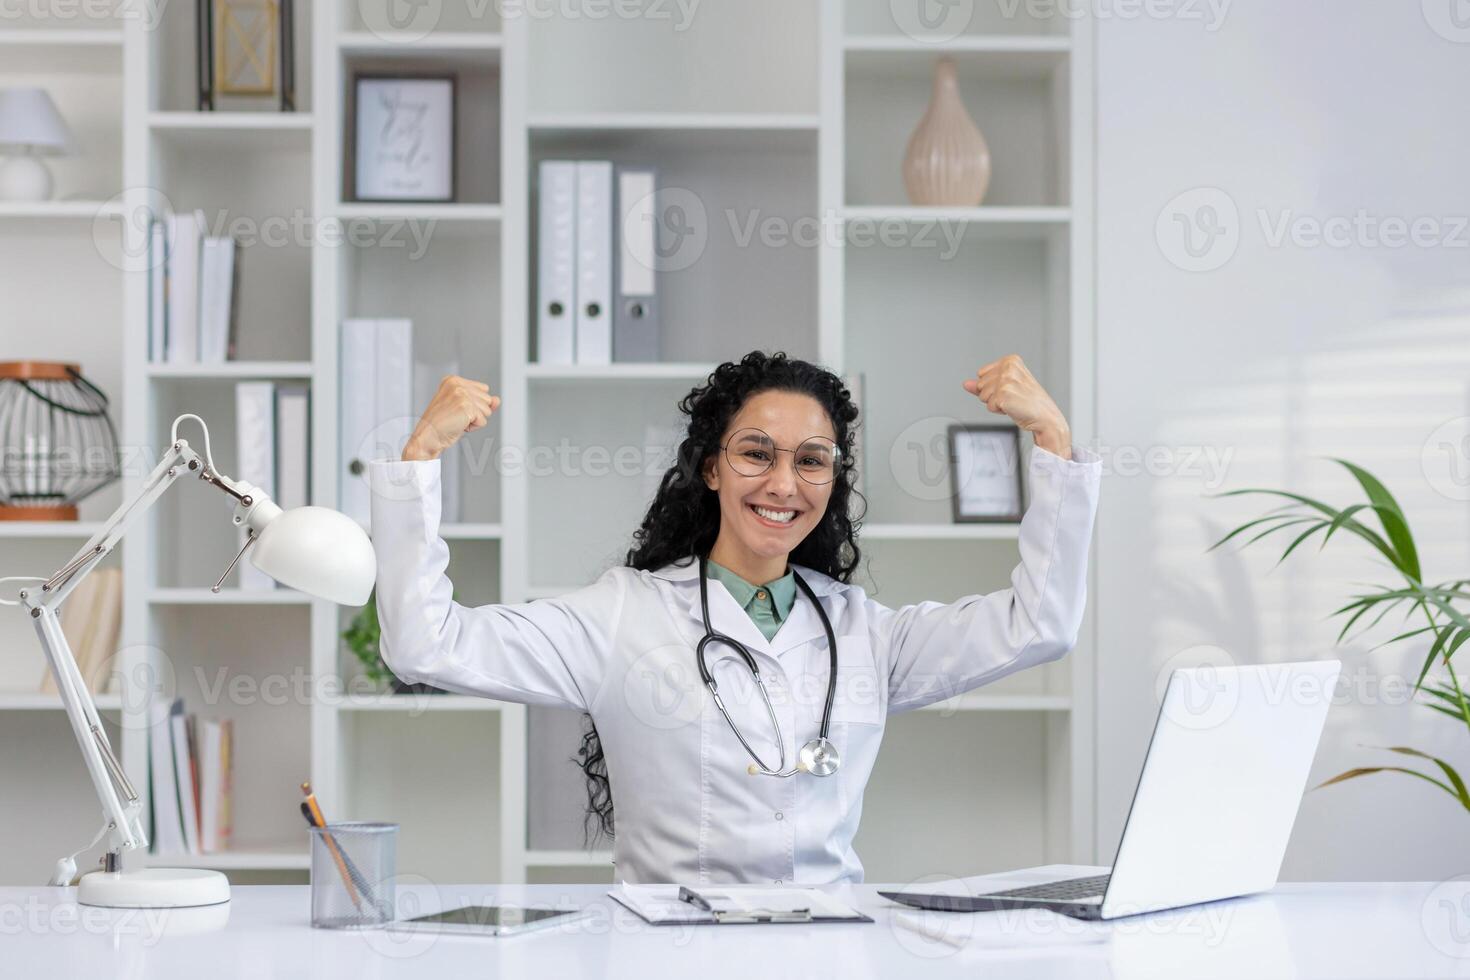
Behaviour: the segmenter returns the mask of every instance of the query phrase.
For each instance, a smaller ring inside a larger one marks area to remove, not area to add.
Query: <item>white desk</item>
[[[1470,977],[1470,892],[1463,883],[1284,884],[1271,894],[1102,924],[1080,923],[1048,913],[947,915],[972,931],[968,945],[958,950],[894,925],[894,907],[876,895],[876,884],[834,890],[878,920],[868,925],[650,927],[605,897],[606,886],[400,886],[397,895],[419,901],[422,912],[467,901],[592,905],[596,914],[579,923],[511,939],[311,930],[307,886],[236,886],[230,904],[203,910],[128,912],[79,907],[70,888],[0,887],[0,976],[23,978],[148,978],[355,980],[402,977],[522,977],[542,980],[589,977],[776,980],[780,978],[866,980],[914,977],[1220,978],[1258,980],[1286,977],[1375,978]],[[1049,936],[1065,945],[1019,950],[1013,944]]]

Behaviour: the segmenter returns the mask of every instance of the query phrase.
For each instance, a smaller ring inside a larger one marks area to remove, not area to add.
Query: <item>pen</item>
[[[942,924],[926,921],[911,913],[905,912],[895,912],[892,920],[898,925],[928,939],[942,943],[957,949],[965,947],[969,938],[968,934],[957,935],[945,929]]]
[[[680,886],[678,897],[680,901],[691,904],[704,911],[713,913],[714,909],[706,899],[698,893],[684,886]]]

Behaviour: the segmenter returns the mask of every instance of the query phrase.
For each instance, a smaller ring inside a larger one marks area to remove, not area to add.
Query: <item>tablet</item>
[[[581,909],[554,909],[472,905],[391,922],[386,928],[393,931],[420,933],[425,932],[437,932],[470,935],[505,936],[514,935],[550,927],[573,919],[583,914]]]

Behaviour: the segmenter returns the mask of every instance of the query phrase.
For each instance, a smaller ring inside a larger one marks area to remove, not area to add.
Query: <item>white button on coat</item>
[[[785,779],[748,775],[749,758],[717,710],[696,666],[694,649],[702,635],[697,560],[649,571],[612,567],[590,585],[557,598],[470,608],[452,601],[448,546],[440,536],[440,461],[369,462],[382,657],[400,679],[500,700],[580,709],[591,713],[603,742],[616,812],[614,855],[619,878],[629,882],[725,883],[787,880],[802,884],[862,881],[863,868],[851,845],[887,715],[953,697],[1030,666],[1059,659],[1073,647],[1084,614],[1088,554],[1102,470],[1096,455],[1077,447],[1070,461],[1036,447],[1029,464],[1030,503],[1019,530],[1020,564],[1012,571],[1010,588],[945,603],[929,601],[892,609],[866,596],[862,588],[794,564],[822,603],[838,639],[838,679],[830,734],[843,759],[838,773],[824,778],[803,774]],[[800,590],[789,616],[769,643],[721,583],[711,579],[708,590],[713,627],[745,644],[760,665],[784,733],[788,765],[819,729],[830,669],[826,635],[809,599]],[[723,645],[713,644],[708,661],[724,702],[754,749],[772,766],[779,755],[764,704],[745,666]],[[770,820],[776,810],[792,814],[792,820]]]

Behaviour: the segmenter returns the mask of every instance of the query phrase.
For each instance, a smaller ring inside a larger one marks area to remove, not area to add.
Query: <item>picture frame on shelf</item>
[[[274,99],[278,112],[296,111],[294,0],[196,0],[198,111],[216,111],[220,96],[235,100]]]
[[[953,523],[1019,523],[1024,513],[1024,495],[1020,459],[1020,430],[1013,425],[973,423],[949,425],[948,430],[952,511]]]
[[[452,203],[456,198],[457,80],[453,74],[429,74],[364,72],[353,74],[351,128],[348,144],[349,173],[352,177],[352,200],[362,202]]]

